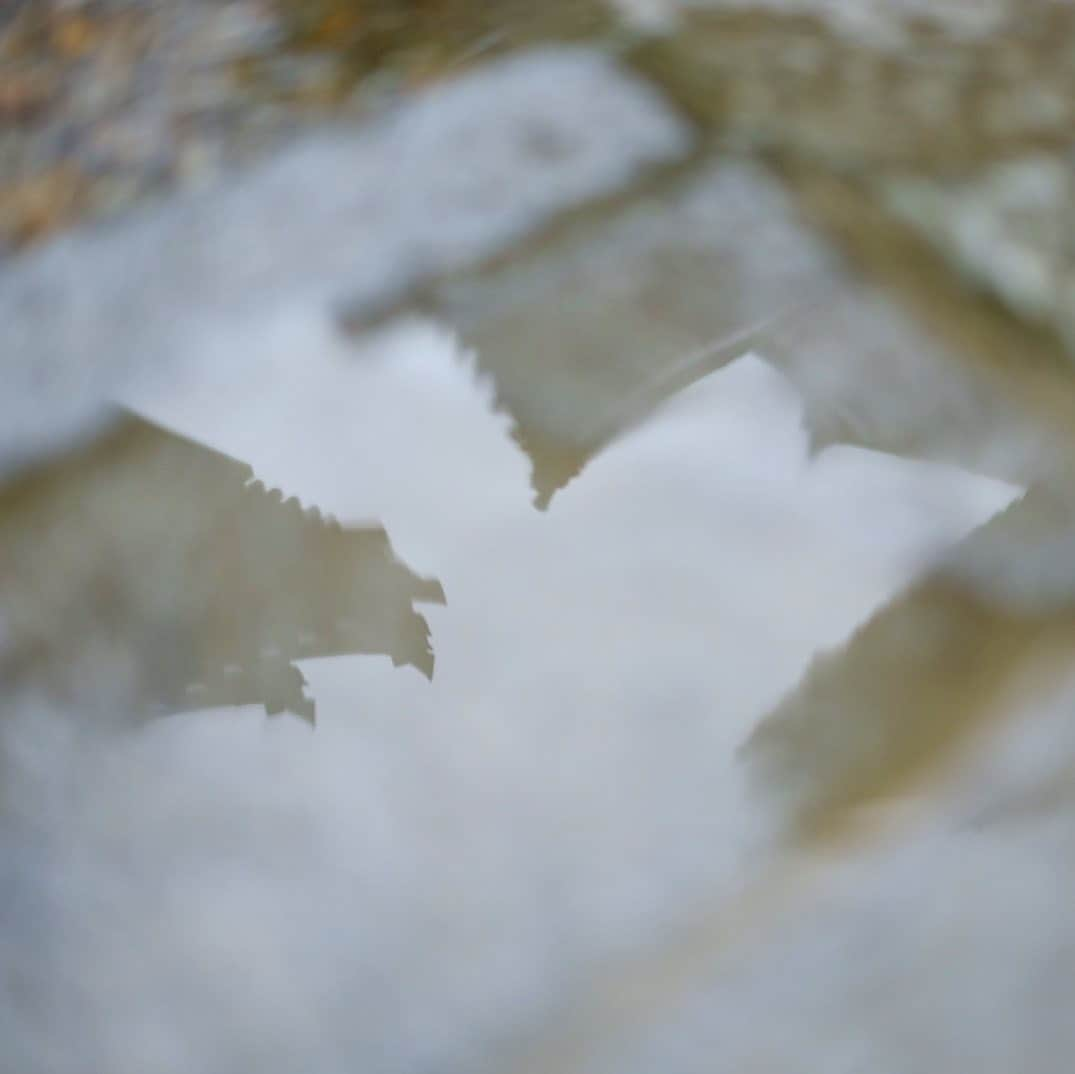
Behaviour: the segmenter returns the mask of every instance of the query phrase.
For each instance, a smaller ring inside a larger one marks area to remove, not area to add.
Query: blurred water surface
[[[52,896],[21,912],[43,921],[45,947],[10,933],[8,966],[25,998],[14,1040],[115,1069],[200,1063],[339,1069],[374,1053],[385,1070],[472,1063],[489,1041],[536,1022],[592,964],[656,944],[679,922],[728,914],[784,844],[791,786],[823,795],[867,771],[867,796],[886,781],[854,756],[861,736],[900,735],[869,691],[888,691],[867,659],[867,685],[837,683],[836,710],[818,715],[795,694],[815,657],[860,668],[861,624],[1020,495],[1018,487],[949,466],[837,445],[811,456],[797,391],[763,356],[747,353],[677,393],[613,439],[542,512],[533,506],[529,466],[475,361],[443,327],[404,321],[357,346],[286,315],[229,344],[257,352],[257,382],[211,367],[184,390],[141,388],[122,401],[137,414],[94,451],[16,488],[4,516],[18,568],[4,576],[11,717],[4,732],[18,778],[4,780],[9,829],[45,836],[49,855],[15,883]],[[917,636],[882,649],[906,692],[928,690],[952,671],[931,649],[931,610],[916,611],[913,597],[880,613]],[[740,755],[760,721],[794,773],[761,780]],[[950,708],[977,703],[1005,668],[976,668],[971,661],[945,695]],[[1002,615],[969,621],[972,648],[1011,628]],[[900,644],[930,648],[927,676]],[[794,728],[806,720],[809,741],[793,750]]]
[[[328,130],[232,185],[108,231],[73,235],[11,264],[0,281],[12,371],[0,514],[0,1069],[15,1072],[593,1072],[1069,1070],[1075,945],[1072,911],[1075,383],[1065,349],[1063,241],[1040,222],[1065,218],[1059,185],[1026,181],[1034,161],[988,174],[1023,178],[1014,208],[1038,207],[1029,237],[977,200],[936,228],[991,154],[1061,144],[1063,120],[1022,106],[1068,77],[1059,46],[1033,72],[1018,65],[1070,16],[1042,1],[1021,37],[997,38],[1010,5],[947,5],[907,31],[934,43],[927,62],[883,33],[895,8],[820,4],[629,6],[677,27],[653,40],[617,30],[604,52],[543,50],[481,71],[358,133]],[[943,105],[1028,85],[1007,129],[979,110],[956,138],[950,109],[884,138],[885,79],[928,67]],[[386,2],[376,35],[328,2],[291,16],[302,44],[365,65],[408,40]],[[620,72],[609,49],[663,83],[666,95]],[[798,107],[784,108],[788,71],[810,82]],[[609,29],[586,4],[567,23]],[[436,37],[437,5],[424,6],[423,29]]]

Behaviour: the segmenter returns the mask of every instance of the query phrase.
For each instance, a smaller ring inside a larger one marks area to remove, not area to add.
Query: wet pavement
[[[6,382],[0,477],[0,1068],[16,1071],[557,1071],[1067,1071],[1071,1054],[1073,762],[1075,384],[1064,323],[1063,186],[1052,151],[1019,129],[1002,164],[990,139],[899,138],[881,152],[877,98],[811,92],[786,115],[727,59],[732,45],[768,62],[759,84],[786,88],[779,66],[810,74],[811,41],[845,72],[911,64],[906,42],[868,35],[825,10],[737,14],[720,4],[678,15],[664,39],[619,38],[614,49],[546,48],[488,61],[362,127],[321,128],[211,187],[19,255],[0,274]],[[942,27],[955,69],[983,73],[1005,49],[993,21]],[[1067,66],[1062,49],[1030,78],[996,61],[1028,99]],[[1037,48],[1037,20],[1064,27],[1062,5],[1041,4],[1014,50]]]

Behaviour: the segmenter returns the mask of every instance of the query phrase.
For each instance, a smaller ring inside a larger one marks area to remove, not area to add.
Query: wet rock
[[[1035,684],[1039,692],[1054,689],[1060,653],[1068,656],[1075,645],[1075,579],[1069,563],[1075,533],[1070,502],[1062,504],[1048,490],[1034,489],[946,556],[949,561],[866,623],[846,646],[818,658],[800,685],[756,728],[743,753],[759,782],[788,807],[795,836],[814,838],[857,822],[859,815],[902,796],[925,772],[950,762],[997,720],[1010,713],[1012,686]]]
[[[1021,147],[1065,145],[1070,137],[1075,70],[1070,42],[1075,34],[1075,8],[1043,3],[1008,12],[1007,20],[991,34],[964,37],[912,22],[896,47],[874,39],[852,39],[834,30],[812,7],[776,12],[751,6],[691,7],[683,12],[674,31],[646,37],[633,52],[634,63],[661,83],[690,113],[735,146],[790,155],[828,167],[856,173],[898,164],[949,174]]]
[[[46,72],[30,70],[21,72],[12,71],[0,77],[0,120],[6,123],[24,123],[33,119],[43,111],[50,101],[55,91],[53,82]]]
[[[609,1020],[621,1033],[610,1032],[555,1069],[567,1072],[672,1069],[693,1074],[711,1070],[714,1054],[731,1069],[780,1069],[805,1063],[812,1067],[925,1073],[970,1062],[975,1069],[1002,1074],[1014,1063],[1036,1074],[1060,1074],[1073,1043],[1065,996],[1075,971],[1075,940],[1063,896],[1072,881],[1072,691],[1069,677],[1043,697],[1024,691],[1015,705],[1024,716],[988,736],[928,800],[912,800],[870,827],[881,843],[865,847],[844,841],[829,860],[773,874],[738,918],[725,918],[724,957],[716,970],[690,958],[688,940],[668,963],[652,963],[632,980],[635,992],[648,996],[649,1024]],[[689,933],[696,943],[707,933],[700,927]],[[767,1032],[756,1032],[762,1010]],[[628,970],[619,966],[622,992]],[[1050,801],[1037,795],[1051,785]]]
[[[1073,652],[1070,500],[1057,488],[1075,472],[1075,393],[1058,347],[954,282],[937,249],[1029,320],[1061,325],[1070,184],[1057,154],[981,171],[981,159],[1053,139],[1068,120],[1069,16],[1038,6],[998,37],[1002,6],[945,5],[925,27],[909,3],[862,5],[854,27],[836,4],[685,15],[683,34],[640,45],[636,56],[734,148],[773,151],[780,173],[726,152],[546,233],[552,216],[635,183],[649,165],[683,161],[691,138],[658,95],[592,52],[547,52],[479,72],[360,131],[314,138],[227,186],[32,253],[0,278],[6,373],[0,407],[0,471],[88,431],[104,397],[118,394],[191,436],[250,463],[279,493],[249,484],[250,468],[166,433],[124,432],[3,492],[0,517],[1,837],[9,860],[0,949],[18,1004],[0,1006],[0,1049],[22,1069],[228,1070],[707,1071],[717,1068],[1066,1071],[1070,1041],[1071,703],[1061,684]],[[207,77],[184,88],[188,58],[169,69],[182,138],[146,148],[170,107],[110,118],[92,134],[93,205],[130,205],[153,183],[213,183],[234,144],[293,134],[291,103],[334,108],[335,60],[316,53],[267,62],[283,111],[229,100],[221,72],[257,35],[243,19],[197,40]],[[353,340],[335,329],[341,306],[360,328],[418,296],[478,348],[470,360],[445,333],[414,322]],[[455,60],[417,47],[383,85],[386,107]],[[945,557],[944,551],[1016,494],[997,482],[875,450],[913,454],[1040,486]],[[101,743],[92,728],[147,704],[186,714]],[[119,49],[81,119],[119,108],[129,88]],[[55,52],[80,58],[98,31],[76,20],[53,31]],[[318,704],[318,734],[245,708],[310,714]],[[444,582],[444,590],[394,561],[390,548]],[[411,603],[451,598],[423,619]],[[526,464],[547,514],[531,509]]]
[[[1029,347],[1005,338],[994,324],[976,326],[979,310],[950,282],[929,278],[917,263],[907,270],[951,320],[924,328],[907,315],[895,287],[891,301],[809,228],[778,181],[758,166],[720,157],[672,186],[667,186],[607,220],[595,219],[486,273],[449,282],[428,296],[427,304],[461,328],[496,387],[497,398],[515,422],[515,436],[531,457],[537,502],[544,504],[591,459],[661,400],[750,348],[759,348],[791,378],[806,401],[808,426],[815,449],[839,441],[933,457],[1029,482],[1073,449],[1068,429],[1075,399],[1065,371],[1048,367],[1048,390],[1025,397],[1017,386],[1028,379]],[[875,234],[892,264],[899,261],[899,248],[869,220],[857,221],[856,233]],[[841,198],[837,208],[850,218],[852,202]]]
[[[524,462],[472,365],[447,334],[411,321],[350,344],[313,321],[287,327],[285,309],[275,325],[220,325],[220,351],[247,351],[259,376],[243,378],[216,361],[186,390],[158,391],[152,413],[248,462],[268,480],[345,518],[378,517],[405,558],[443,581],[447,603],[427,611],[438,663],[432,680],[362,658],[305,661],[299,668],[318,707],[317,733],[249,711],[210,711],[155,723],[142,734],[64,743],[62,713],[73,706],[51,677],[5,701],[0,743],[19,763],[12,813],[50,834],[49,883],[62,943],[43,956],[38,935],[15,929],[6,963],[38,1001],[18,1023],[16,1047],[48,1038],[57,1052],[132,1071],[155,1055],[168,1072],[209,1054],[224,1070],[321,1068],[340,1055],[376,1070],[513,1070],[514,1047],[557,1038],[606,967],[676,942],[681,925],[700,915],[719,917],[754,885],[772,817],[745,789],[735,747],[801,674],[814,651],[839,644],[872,608],[905,585],[931,556],[1008,502],[1013,491],[985,478],[867,452],[811,458],[794,387],[760,357],[744,357],[672,398],[611,445],[541,515],[528,503]],[[197,467],[172,483],[139,480],[138,452],[85,485],[77,516],[95,523],[67,529],[65,496],[51,499],[47,542],[26,538],[24,553],[63,548],[91,584],[80,594],[42,564],[22,594],[23,612],[56,603],[87,659],[57,672],[79,692],[71,716],[126,704],[130,685],[181,666],[167,630],[140,632],[137,645],[163,654],[158,666],[127,659],[114,641],[131,593],[144,593],[160,629],[207,602],[192,637],[217,641],[243,620],[255,635],[276,621],[272,610],[311,591],[335,600],[316,541],[257,568],[263,549],[287,552],[292,530],[270,509],[260,540],[229,538],[228,487]],[[167,548],[186,545],[185,505],[218,488],[223,499],[195,515],[217,534],[185,562]],[[653,1022],[646,979],[635,995],[639,1021],[613,1027],[624,1043]],[[176,563],[177,568],[124,574],[124,565]],[[709,942],[696,947],[707,966],[719,954]],[[144,513],[123,503],[129,493],[148,500]],[[150,1043],[131,1027],[154,1024]],[[265,615],[235,614],[264,601]],[[94,577],[125,582],[95,590]]]
[[[689,132],[649,87],[626,75],[605,57],[583,49],[529,53],[474,73],[419,99],[384,122],[353,135],[331,132],[312,137],[221,189],[175,202],[111,230],[68,237],[11,265],[0,279],[0,316],[6,327],[4,417],[0,457],[9,463],[70,435],[123,377],[197,351],[202,329],[220,318],[255,318],[285,299],[300,299],[330,318],[336,302],[365,312],[400,300],[410,289],[448,270],[475,264],[539,228],[558,212],[622,188],[653,166],[677,160],[690,148]]]
[[[273,5],[291,52],[313,53],[333,64],[342,90],[361,86],[363,81],[382,72],[393,72],[405,82],[419,83],[466,67],[478,58],[487,60],[507,52],[542,44],[593,43],[608,35],[613,20],[601,0],[573,0],[535,5],[519,0],[504,0],[494,6],[463,0],[368,0],[360,5],[347,0],[273,0]]]
[[[905,43],[907,30],[927,23],[935,30],[966,38],[996,32],[1016,16],[1025,13],[1029,5],[1008,0],[863,0],[852,4],[841,0],[720,0],[609,0],[626,19],[657,27],[674,25],[678,17],[689,17],[690,11],[705,10],[750,11],[769,16],[806,16],[818,18],[849,39],[867,39],[897,47]],[[1035,5],[1039,8],[1067,0],[1041,0]]]
[[[712,1070],[712,1056],[718,1052],[734,1070],[752,1062],[778,1069],[799,1063],[921,1074],[970,1061],[977,1070],[1001,1074],[1013,1063],[1036,1074],[1060,1074],[1073,1040],[1062,997],[1072,977],[1072,931],[1055,894],[1070,885],[1070,825],[1054,817],[1005,830],[967,833],[954,824],[842,869],[759,941],[756,935],[729,961],[725,972],[711,974],[701,995],[658,1019],[653,1029],[614,1043],[582,1064],[560,1066],[562,1071],[648,1071],[663,1067],[691,1074]],[[744,1030],[763,1009],[772,1029],[760,1035]]]
[[[878,184],[887,203],[974,284],[994,295],[1020,317],[1055,330],[1075,349],[1075,189],[1070,152],[1060,155],[1022,157],[999,164],[963,181],[940,182],[912,176],[894,177]]]
[[[88,181],[81,173],[68,167],[58,167],[0,187],[0,246],[5,241],[19,245],[50,233],[77,220],[87,198]]]
[[[0,10],[0,117],[26,134],[20,154],[2,174],[7,181],[31,182],[43,171],[60,166],[83,171],[90,192],[72,219],[54,214],[48,229],[25,226],[18,201],[7,201],[7,215],[0,217],[0,238],[19,250],[79,220],[115,218],[164,189],[182,189],[212,181],[288,142],[295,133],[329,117],[369,118],[433,82],[455,76],[481,61],[543,43],[598,41],[611,21],[599,0],[533,6],[521,3],[487,5],[449,0],[418,4],[381,0],[374,3],[239,0],[115,3],[99,0],[72,5],[61,0],[37,0]],[[99,157],[98,128],[143,126],[135,157]],[[197,157],[204,167],[175,167],[160,176],[148,162]],[[97,182],[128,192],[121,202],[95,195]]]
[[[124,413],[111,433],[86,450],[6,488],[0,499],[0,523],[5,551],[0,578],[0,603],[6,619],[0,669],[9,696],[31,685],[56,697],[79,696],[88,723],[114,724],[116,715],[93,700],[119,701],[135,725],[155,714],[257,704],[271,715],[286,712],[314,721],[316,708],[293,661],[341,654],[380,653],[431,676],[434,664],[426,622],[412,607],[412,600],[444,601],[439,583],[414,576],[395,556],[382,527],[344,526],[256,481],[250,466]]]
[[[79,221],[118,215],[166,185],[182,185],[183,174],[158,165],[195,145],[213,147],[228,164],[243,157],[232,128],[194,129],[181,123],[192,97],[210,114],[238,114],[232,127],[253,124],[265,107],[244,94],[231,69],[239,57],[258,54],[275,43],[272,21],[263,10],[242,0],[211,6],[195,2],[114,4],[101,0],[73,5],[46,0],[13,9],[10,21],[0,29],[0,56],[5,74],[0,80],[0,113],[22,133],[20,149],[4,162],[0,196],[0,238],[19,250]],[[88,192],[72,213],[52,213],[46,221],[7,190],[41,184],[40,198],[49,198],[47,175],[58,168],[79,173]],[[133,132],[119,152],[101,151],[114,130]],[[257,148],[277,144],[285,133],[278,127],[271,138],[262,130]],[[98,185],[125,190],[123,199],[97,195]]]

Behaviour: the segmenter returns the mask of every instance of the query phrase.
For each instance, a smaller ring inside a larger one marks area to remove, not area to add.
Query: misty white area
[[[252,464],[259,478],[347,522],[382,521],[398,554],[415,570],[442,580],[447,605],[427,608],[437,665],[432,683],[379,657],[345,657],[304,662],[319,727],[242,708],[173,717],[123,739],[88,745],[29,698],[5,732],[22,766],[18,793],[28,839],[6,914],[4,963],[26,997],[26,1014],[1,1027],[20,1071],[222,1072],[475,1070],[488,1042],[540,1020],[593,963],[659,939],[675,923],[736,893],[765,859],[770,803],[749,795],[734,753],[758,719],[794,685],[815,653],[836,645],[940,554],[1019,495],[1013,486],[944,467],[838,446],[810,459],[795,390],[758,355],[746,355],[682,393],[607,448],[541,514],[532,507],[527,462],[468,357],[441,326],[403,321],[356,345],[318,321],[286,308],[258,326],[209,338],[202,376],[190,384],[135,388],[123,401],[151,419]]]

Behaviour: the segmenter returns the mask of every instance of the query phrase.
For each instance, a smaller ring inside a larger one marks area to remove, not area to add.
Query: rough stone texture
[[[1003,301],[1017,317],[1053,328],[1075,349],[1075,182],[1070,151],[1062,155],[1024,157],[1000,163],[965,181],[938,182],[916,177],[894,177],[881,183],[881,195],[896,212],[918,230],[968,278]]]
[[[640,1030],[625,1022],[576,1058],[556,1064],[557,1072],[673,1070],[687,1074],[711,1071],[810,1069],[926,1072],[967,1067],[999,1074],[1016,1067],[1042,1074],[1066,1071],[1073,1039],[1068,997],[1075,974],[1075,937],[1066,897],[1072,881],[1072,697],[1068,686],[1048,700],[1022,700],[1030,719],[1006,728],[928,804],[912,803],[881,846],[866,852],[841,847],[843,860],[815,871],[772,878],[787,887],[777,909],[731,939],[719,969],[686,973],[692,988],[677,991],[658,1014]]]
[[[1059,410],[1051,416],[1036,394],[1023,399],[1010,383],[1026,377],[1025,355],[1008,354],[1017,344],[1003,343],[995,363],[981,362],[975,339],[940,338],[917,327],[896,303],[865,283],[804,225],[778,183],[761,168],[732,159],[716,159],[671,189],[665,188],[607,221],[596,221],[524,258],[482,276],[446,284],[430,297],[432,306],[456,325],[477,348],[481,367],[492,377],[500,404],[513,416],[516,437],[534,459],[534,486],[542,503],[583,467],[588,459],[662,399],[751,347],[759,347],[791,377],[805,400],[814,447],[840,441],[940,458],[1028,483],[1075,449],[1067,428],[1075,403],[1070,377],[1058,370],[1044,391]],[[935,281],[926,282],[932,294],[944,298]],[[947,297],[959,301],[958,288],[948,288]]]
[[[1047,0],[1033,4],[937,5],[928,12],[904,5],[686,3],[665,5],[677,18],[661,32],[646,36],[632,52],[634,62],[663,85],[689,112],[734,151],[764,155],[816,177],[837,176],[857,183],[867,196],[913,227],[969,279],[1001,299],[1019,320],[1057,332],[1070,343],[1070,180],[1075,98],[1075,7]],[[836,231],[858,228],[857,240],[869,241],[866,219],[837,215],[822,223]]]
[[[674,26],[677,18],[699,10],[725,10],[784,16],[810,16],[820,18],[834,29],[853,39],[867,38],[875,42],[898,46],[906,44],[906,34],[910,25],[928,24],[941,31],[965,38],[1002,31],[1030,9],[1067,5],[1071,0],[963,0],[795,0],[640,0],[610,0],[612,6],[628,19],[647,27],[664,28]]]
[[[821,830],[839,824],[870,800],[897,796],[939,758],[957,755],[994,719],[1014,684],[1038,681],[1047,690],[1056,680],[1055,653],[1069,653],[1075,636],[1075,575],[1071,554],[1075,531],[1070,494],[1035,488],[945,556],[945,563],[861,627],[848,645],[817,660],[806,677],[756,729],[743,754],[762,780],[788,805],[794,831]],[[863,714],[849,723],[848,712]]]
[[[896,164],[937,172],[957,172],[1020,147],[1067,145],[1071,137],[1075,83],[1075,56],[1070,47],[1075,11],[1070,5],[1022,4],[995,33],[967,39],[913,24],[898,50],[873,40],[852,41],[812,13],[776,15],[750,7],[691,10],[682,17],[675,32],[648,37],[633,52],[635,62],[659,81],[691,114],[737,146],[795,156],[831,168],[862,173]]]
[[[279,27],[261,4],[238,0],[209,4],[194,0],[160,3],[155,0],[79,0],[75,3],[38,0],[4,5],[11,17],[0,23],[0,118],[0,257],[8,244],[15,249],[86,218],[112,215],[151,195],[177,187],[200,185],[219,172],[223,160],[235,161],[278,140],[296,125],[294,111],[247,91],[233,75],[236,62],[263,52],[278,42]]]
[[[366,309],[392,302],[431,275],[473,264],[534,230],[558,211],[618,189],[647,166],[676,159],[690,144],[686,129],[650,89],[618,71],[607,59],[585,50],[552,50],[520,56],[463,78],[358,134],[327,133],[300,143],[219,191],[195,195],[103,231],[65,237],[8,267],[0,279],[0,319],[5,327],[5,389],[0,406],[0,465],[7,467],[82,428],[121,378],[175,358],[197,344],[205,325],[219,318],[256,316],[285,297],[324,306],[327,317],[336,301]]]
[[[452,0],[212,0],[8,0],[0,14],[0,257],[88,219],[112,219],[163,193],[211,185],[241,162],[260,158],[327,119],[365,122],[427,87],[498,56],[540,44],[600,41],[613,21],[601,0],[559,0],[543,5],[507,0],[494,5]]]
[[[286,710],[314,721],[317,706],[304,695],[295,660],[346,653],[380,653],[431,676],[434,667],[426,622],[412,609],[412,601],[444,601],[439,584],[413,576],[396,559],[380,525],[342,527],[338,521],[255,481],[249,466],[125,414],[110,433],[73,460],[66,459],[0,491],[0,530],[4,552],[0,589],[5,634],[0,649],[0,675],[11,693],[27,682],[48,682],[54,694],[79,698],[85,723],[113,723],[106,709],[117,704],[140,720],[164,713],[232,704],[261,704],[270,715]],[[110,668],[111,684],[94,683],[95,666]],[[319,573],[304,569],[311,561],[323,565]],[[107,699],[94,705],[95,691]]]
[[[563,240],[488,274],[444,285],[433,298],[434,307],[462,330],[477,351],[481,368],[492,377],[500,404],[512,415],[518,440],[548,472],[534,472],[535,487],[542,502],[583,462],[668,395],[776,333],[776,322],[810,296],[832,270],[824,249],[794,227],[778,188],[758,169],[730,162],[714,163],[673,190],[663,189],[608,220],[577,228]]]

